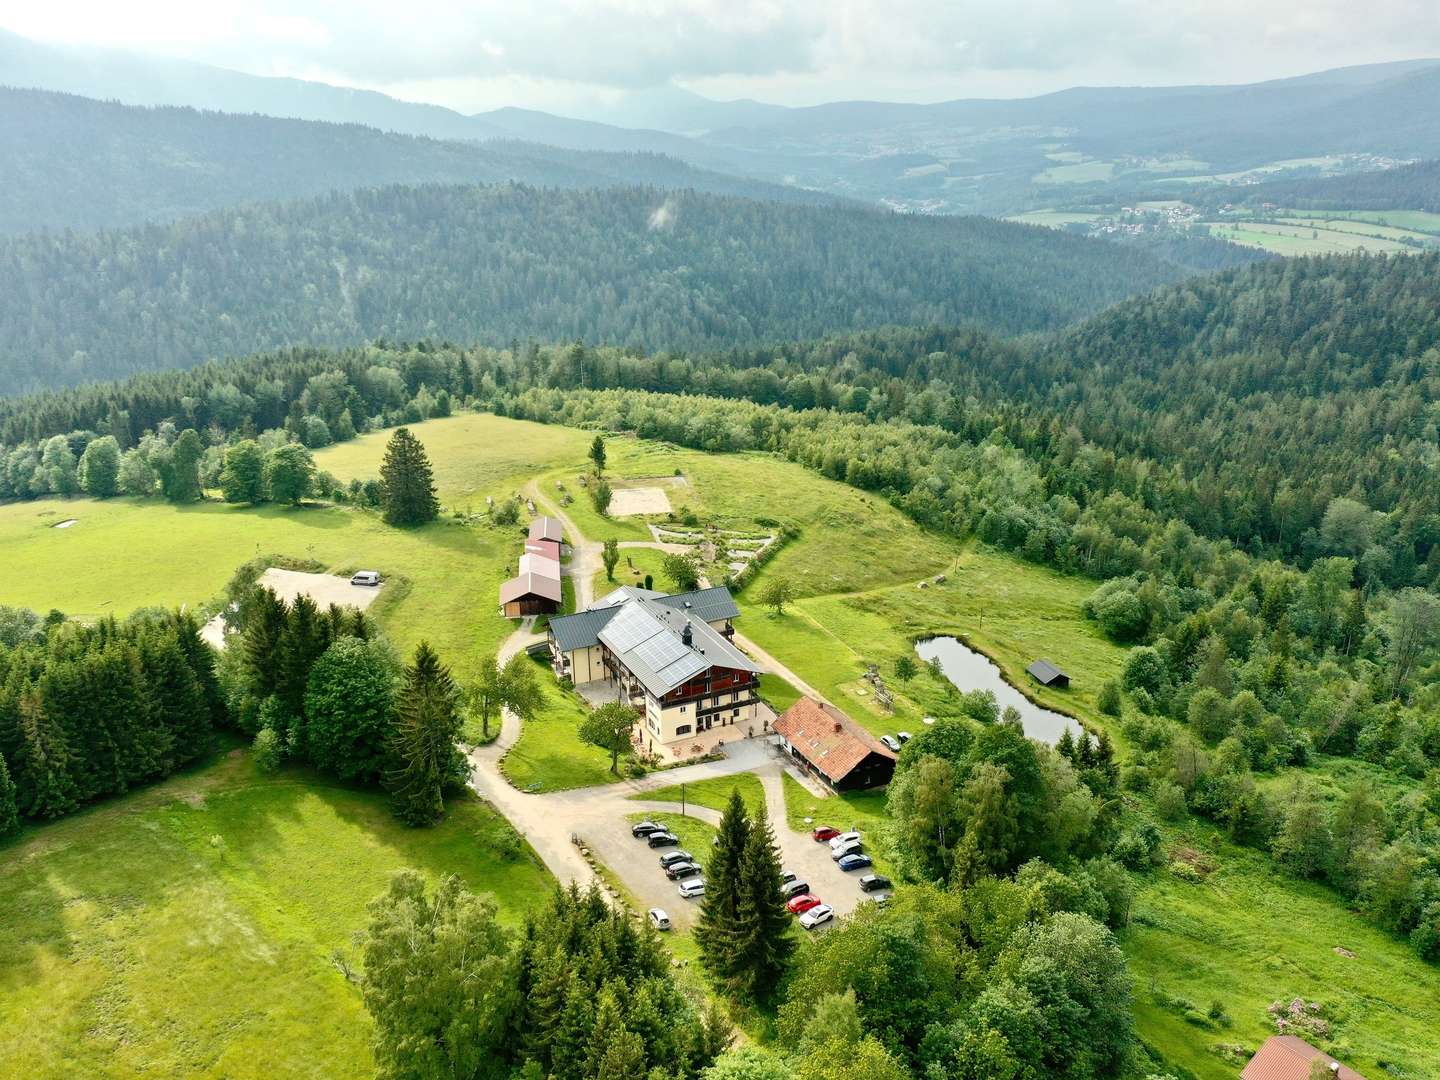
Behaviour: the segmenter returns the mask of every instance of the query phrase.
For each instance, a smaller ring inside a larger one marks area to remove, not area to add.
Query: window
[[[732,711],[732,718],[738,718],[740,714],[740,709],[736,709]]]
[[[675,733],[677,736],[689,734],[691,731],[691,725],[687,724],[683,725],[676,726]]]

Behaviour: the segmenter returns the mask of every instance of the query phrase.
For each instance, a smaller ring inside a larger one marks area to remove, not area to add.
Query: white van
[[[381,583],[381,576],[379,572],[371,570],[363,570],[355,573],[350,580],[351,585],[364,586],[379,586]]]

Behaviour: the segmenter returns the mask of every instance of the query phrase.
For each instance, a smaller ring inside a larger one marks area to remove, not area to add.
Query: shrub
[[[1108,680],[1102,685],[1097,704],[1099,709],[1103,714],[1111,716],[1120,716],[1122,707],[1122,697],[1120,687],[1114,679]]]
[[[273,774],[279,770],[284,758],[284,747],[281,738],[273,728],[265,727],[256,734],[252,747],[252,759],[257,770],[265,775]]]
[[[1175,821],[1184,817],[1188,810],[1184,790],[1178,785],[1168,780],[1160,782],[1154,786],[1153,796],[1157,813],[1166,821]]]

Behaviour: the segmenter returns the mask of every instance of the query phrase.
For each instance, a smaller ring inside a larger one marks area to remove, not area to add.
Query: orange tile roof
[[[894,760],[896,756],[868,732],[839,710],[803,696],[773,723],[773,730],[781,735],[813,765],[834,782],[839,782],[872,753]]]
[[[1366,1080],[1361,1074],[1341,1064],[1297,1036],[1286,1035],[1270,1037],[1260,1048],[1241,1073],[1241,1080],[1309,1080],[1312,1061],[1318,1057],[1339,1067],[1330,1070],[1330,1075],[1339,1080]]]

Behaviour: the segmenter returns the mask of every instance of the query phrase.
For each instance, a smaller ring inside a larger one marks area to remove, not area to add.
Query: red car
[[[789,900],[786,905],[787,909],[793,914],[798,915],[814,907],[819,906],[822,902],[819,898],[809,893],[802,893]]]
[[[816,826],[812,831],[812,836],[815,841],[820,842],[826,842],[839,835],[841,831],[829,825]]]

